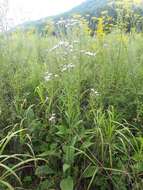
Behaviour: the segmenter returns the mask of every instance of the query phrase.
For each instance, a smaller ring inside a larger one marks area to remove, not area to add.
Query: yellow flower
[[[96,30],[97,37],[102,38],[105,36],[104,29],[104,23],[102,22],[104,22],[102,17],[98,19],[97,32]]]

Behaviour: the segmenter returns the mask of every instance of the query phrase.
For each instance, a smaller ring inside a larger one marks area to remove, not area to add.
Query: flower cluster
[[[47,82],[52,80],[53,79],[58,77],[58,75],[56,74],[51,73],[47,72],[45,74],[44,80],[45,78],[45,82],[46,80]]]
[[[73,42],[74,44],[78,44],[80,42],[78,40],[74,40]]]
[[[61,26],[63,26],[67,28],[75,26],[80,24],[79,20],[75,19],[60,19],[56,24],[56,25]]]
[[[62,72],[73,69],[75,66],[75,64],[74,66],[71,62],[70,64],[67,64],[62,66],[62,71],[61,69]]]
[[[81,50],[80,52],[86,55],[95,57],[97,54],[96,52],[92,52],[84,50]]]
[[[49,81],[52,80],[53,74],[48,72],[44,73],[46,74],[44,78],[45,78],[45,81]]]
[[[67,50],[73,51],[73,44],[72,46],[69,42],[65,41],[60,41],[59,43],[49,50],[49,52],[51,52],[59,48],[63,48]]]

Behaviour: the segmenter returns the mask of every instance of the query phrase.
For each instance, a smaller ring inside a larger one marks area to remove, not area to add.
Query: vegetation
[[[133,14],[123,16],[121,9],[118,9],[117,20],[115,24],[105,26],[105,17],[96,18],[97,26],[92,36],[88,23],[84,18],[78,15],[67,21],[61,20],[56,23],[58,32],[57,35],[53,35],[54,25],[49,21],[45,34],[41,36],[34,29],[27,32],[17,31],[10,34],[1,34],[0,39],[0,132],[0,189],[5,190],[89,190],[97,189],[100,190],[142,190],[143,184],[143,128],[143,87],[142,83],[143,77],[143,36],[142,32],[137,32],[136,27],[136,23],[142,18],[133,17]],[[137,22],[132,22],[130,32],[127,33],[128,19]],[[130,4],[126,4],[129,6],[124,7],[127,13],[132,13]],[[108,26],[111,30],[106,30]]]
[[[94,18],[104,17],[104,20],[105,24],[109,23],[107,24],[115,23],[119,17],[119,14],[122,18],[126,18],[126,22],[127,20],[129,24],[128,26],[129,28],[133,21],[135,22],[137,26],[138,30],[142,30],[142,26],[143,20],[142,22],[143,10],[143,3],[139,0],[122,0],[124,1],[118,0],[85,0],[81,5],[77,6],[71,10],[62,14],[54,16],[55,17],[49,17],[35,21],[25,23],[19,26],[25,30],[29,30],[31,28],[35,28],[39,33],[43,33],[42,32],[47,25],[47,22],[52,19],[56,22],[61,19],[65,19],[70,18],[75,15],[82,15],[88,22],[89,27],[93,30],[96,30],[97,23],[98,23]],[[110,19],[105,19],[107,17],[111,17],[112,19],[112,23]],[[138,23],[136,23],[137,19]]]

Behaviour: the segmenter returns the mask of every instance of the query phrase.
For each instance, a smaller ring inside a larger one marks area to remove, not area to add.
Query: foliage
[[[118,10],[118,15],[116,24],[111,28],[105,19],[110,19],[104,11],[99,18],[92,18],[93,22],[97,22],[97,28],[92,36],[87,20],[80,15],[76,15],[67,21],[63,19],[58,21],[56,33],[52,32],[54,27],[52,22],[48,22],[46,28],[44,29],[45,35],[39,35],[36,31],[32,29],[28,32],[16,31],[10,34],[0,35],[0,90],[0,132],[0,189],[6,190],[21,189],[29,190],[33,189],[38,190],[75,190],[73,189],[91,190],[95,189],[102,190],[142,190],[143,182],[142,178],[143,166],[143,138],[142,134],[143,116],[143,88],[142,84],[143,76],[143,58],[142,54],[143,46],[143,34],[135,31],[135,23],[134,21],[129,34],[126,30],[126,22],[128,18],[127,13],[131,11],[129,3],[123,14]],[[107,32],[106,28],[110,28],[110,32]],[[124,22],[121,26],[121,18]]]
[[[65,13],[53,17],[49,17],[37,21],[33,21],[25,23],[21,25],[20,24],[20,28],[24,28],[24,30],[30,30],[34,28],[35,28],[37,32],[45,34],[45,30],[50,23],[50,27],[48,27],[48,30],[52,30],[56,31],[56,26],[51,26],[51,19],[55,22],[59,21],[60,19],[64,19],[71,18],[75,15],[81,15],[86,19],[91,30],[95,31],[97,27],[98,19],[97,20],[96,22],[92,20],[93,16],[95,18],[99,18],[100,17],[104,18],[104,24],[107,24],[109,28],[105,28],[109,31],[112,26],[109,27],[110,23],[111,25],[113,24],[114,25],[118,23],[118,28],[120,22],[120,28],[125,29],[130,32],[131,27],[136,26],[137,31],[139,31],[143,30],[142,26],[143,24],[143,18],[142,20],[143,12],[143,4],[141,0],[122,0],[124,1],[118,0],[87,0],[83,2],[83,3],[69,11]]]

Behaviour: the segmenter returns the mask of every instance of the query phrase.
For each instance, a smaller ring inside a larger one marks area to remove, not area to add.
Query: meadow
[[[70,23],[66,35],[61,29],[58,37],[51,34],[50,32],[46,35],[40,35],[33,31],[26,32],[18,31],[0,36],[0,150],[0,190],[96,190],[142,190],[143,184],[143,91],[143,33],[134,31],[128,33],[116,27],[108,34],[104,33],[101,18],[96,32],[96,36],[89,35],[89,29],[85,23],[78,26]]]

